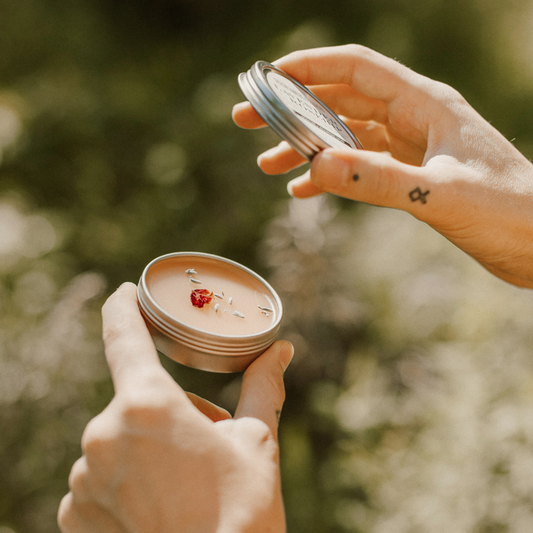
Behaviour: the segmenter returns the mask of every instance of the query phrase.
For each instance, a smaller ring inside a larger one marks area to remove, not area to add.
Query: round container
[[[282,138],[288,142],[300,154],[310,160],[322,149],[330,147],[349,147],[355,149],[363,149],[360,142],[336,114],[320,100],[306,87],[284,72],[273,65],[264,61],[257,61],[248,72],[239,74],[238,81],[243,94],[263,120]]]
[[[191,367],[216,372],[235,372],[242,371],[274,342],[279,329],[283,311],[281,300],[272,287],[262,278],[251,270],[231,260],[209,254],[193,252],[178,252],[158,257],[147,265],[138,283],[138,303],[158,351],[178,362]],[[191,295],[203,291],[212,299],[201,307],[193,305]]]

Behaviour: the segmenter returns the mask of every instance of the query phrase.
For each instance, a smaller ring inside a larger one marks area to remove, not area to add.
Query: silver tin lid
[[[257,61],[248,72],[239,74],[238,82],[243,94],[263,120],[282,138],[288,142],[296,151],[309,160],[322,149],[330,147],[349,147],[355,149],[363,149],[360,142],[337,115],[312,93],[309,89],[281,70],[266,61]]]

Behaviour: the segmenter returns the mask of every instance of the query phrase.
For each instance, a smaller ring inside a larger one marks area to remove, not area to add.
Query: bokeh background
[[[533,294],[498,281],[429,228],[402,213],[324,197],[302,201],[288,199],[285,177],[264,176],[255,165],[256,155],[278,141],[271,131],[242,131],[230,121],[231,106],[242,99],[236,77],[259,59],[272,60],[295,49],[356,42],[368,45],[430,77],[451,84],[528,157],[533,157],[533,3],[525,0],[343,0],[336,1],[262,0],[0,0],[0,533],[56,533],[56,514],[86,423],[106,406],[113,394],[100,339],[100,309],[104,300],[123,280],[137,281],[145,265],[155,257],[171,251],[196,250],[223,255],[245,264],[271,280],[287,307],[283,335],[295,344],[296,356],[286,375],[287,398],[280,429],[283,484],[290,533],[530,533],[533,529]],[[238,396],[241,376],[201,373],[161,359],[180,385],[232,410]]]

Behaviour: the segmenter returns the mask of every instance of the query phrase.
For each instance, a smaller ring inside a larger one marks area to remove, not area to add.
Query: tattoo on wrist
[[[422,204],[426,204],[427,202],[426,196],[430,193],[430,191],[422,192],[420,188],[418,187],[411,192],[410,191],[409,196],[412,202],[414,202],[420,200]]]
[[[352,177],[353,181],[357,181],[359,180],[359,176],[358,174],[354,174]]]

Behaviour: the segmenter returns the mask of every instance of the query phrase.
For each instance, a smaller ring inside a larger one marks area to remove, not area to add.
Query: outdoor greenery
[[[272,60],[295,49],[356,42],[375,48],[426,75],[454,86],[528,157],[533,157],[533,8],[527,0],[340,0],[336,2],[277,0],[251,2],[240,0],[0,0],[0,533],[56,533],[56,512],[72,465],[80,454],[80,437],[87,422],[107,405],[113,392],[101,345],[100,309],[107,296],[124,280],[136,282],[149,260],[172,251],[194,250],[219,254],[243,263],[269,279],[281,296],[287,313],[281,337],[293,341],[297,354],[286,375],[287,398],[280,429],[283,484],[290,533],[529,533],[533,528],[533,294],[498,281],[429,228],[405,214],[328,197],[291,201],[286,192],[287,177],[264,176],[256,165],[257,154],[279,141],[271,131],[243,131],[231,122],[231,107],[242,99],[236,77],[259,59]],[[189,369],[162,358],[164,365],[182,386],[231,410],[236,404],[241,376],[212,374]]]

